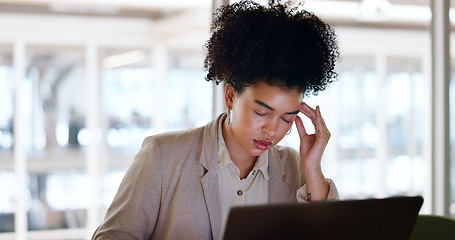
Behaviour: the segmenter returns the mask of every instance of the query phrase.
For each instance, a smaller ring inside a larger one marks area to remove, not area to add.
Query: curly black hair
[[[284,86],[291,89],[296,88],[307,96],[311,93],[315,95],[336,79],[337,75],[334,69],[339,56],[337,37],[333,28],[310,12],[292,7],[292,1],[280,2],[270,1],[267,7],[248,0],[221,7],[215,11],[211,28],[213,34],[204,46],[207,51],[207,55],[204,62],[204,68],[209,71],[205,79],[217,83],[224,82],[233,86],[236,92],[240,93],[246,88],[259,81],[264,81],[271,85]]]

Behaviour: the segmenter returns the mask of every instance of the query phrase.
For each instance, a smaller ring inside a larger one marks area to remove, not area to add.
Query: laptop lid
[[[418,196],[414,197],[396,197],[381,199],[351,200],[345,201],[321,202],[305,204],[268,205],[231,208],[227,221],[223,240],[239,240],[246,239],[250,240],[261,239],[348,239],[353,240],[360,239],[364,240],[387,239],[409,239],[417,217],[423,202],[423,197]]]

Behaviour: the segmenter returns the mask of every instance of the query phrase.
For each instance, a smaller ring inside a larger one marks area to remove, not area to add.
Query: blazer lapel
[[[286,184],[283,180],[283,175],[280,173],[276,171],[271,167],[269,169],[269,184],[268,182],[269,188],[268,186],[269,192],[269,201],[271,204],[288,203],[290,199],[290,190],[288,184]]]
[[[202,145],[200,161],[201,165],[205,168],[207,172],[201,179],[201,183],[203,190],[204,197],[208,211],[212,232],[213,239],[220,239],[222,221],[221,204],[218,177],[218,163],[217,159],[218,151],[218,129],[220,125],[225,117],[225,114],[222,114],[214,121],[207,125],[204,131],[202,139]]]
[[[284,177],[285,173],[280,162],[284,159],[280,159],[278,154],[273,150],[275,149],[270,149],[269,152],[269,182],[268,180],[269,200],[270,204],[289,203],[289,201],[296,201],[296,198],[293,193],[290,192],[290,188],[288,184],[284,181]]]
[[[208,211],[209,215],[209,219],[211,224],[213,239],[220,239],[220,234],[222,221],[221,204],[219,191],[218,174],[218,167],[212,167],[201,179],[201,181],[203,188],[204,197]]]

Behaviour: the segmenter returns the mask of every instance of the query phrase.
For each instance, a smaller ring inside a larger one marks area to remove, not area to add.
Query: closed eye
[[[289,121],[283,118],[281,119],[288,124],[291,124],[292,122],[293,121]]]
[[[266,116],[268,114],[262,114],[258,112],[254,111],[258,116]]]

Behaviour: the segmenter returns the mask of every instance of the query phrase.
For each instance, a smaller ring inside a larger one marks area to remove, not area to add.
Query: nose
[[[264,123],[263,127],[262,125],[262,131],[268,136],[266,137],[271,137],[275,135],[278,129],[278,121],[274,118],[268,118]]]

